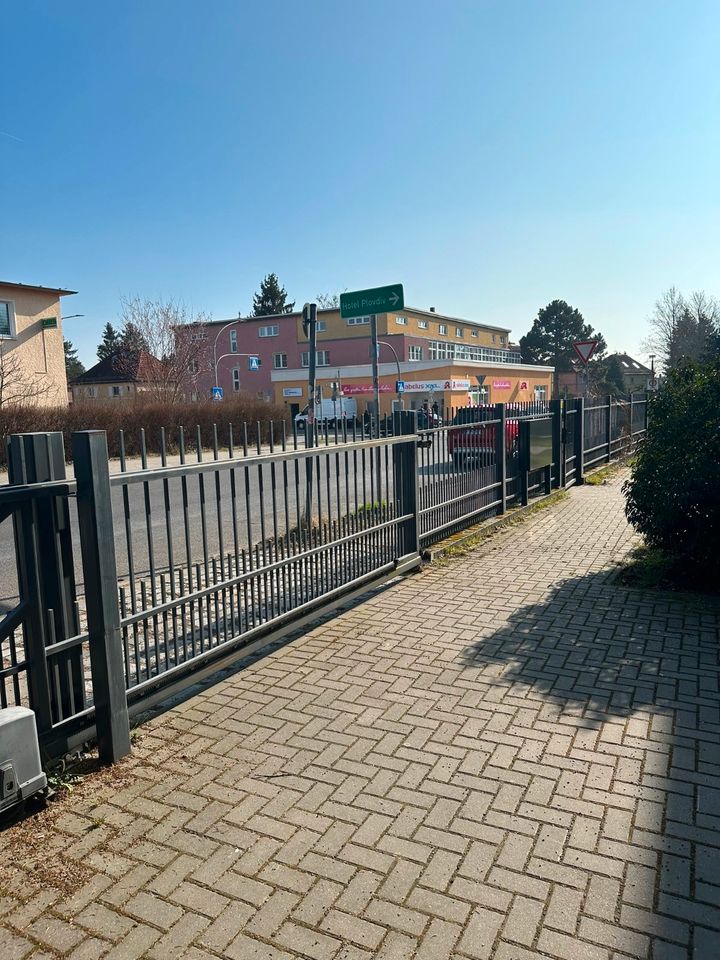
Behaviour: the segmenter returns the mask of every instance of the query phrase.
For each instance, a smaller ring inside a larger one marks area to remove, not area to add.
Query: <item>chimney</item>
[[[433,306],[432,305],[429,309],[430,312],[434,313],[436,312],[436,308]]]

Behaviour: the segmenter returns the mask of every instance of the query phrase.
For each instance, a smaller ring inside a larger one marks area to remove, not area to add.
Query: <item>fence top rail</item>
[[[211,473],[266,464],[274,464],[297,460],[303,460],[321,455],[349,453],[356,451],[369,451],[417,441],[415,434],[404,434],[395,436],[329,444],[319,443],[312,447],[293,449],[277,450],[271,453],[244,455],[229,458],[191,461],[170,466],[111,473],[110,478],[110,486],[123,486],[135,483],[145,483],[153,480],[170,479],[197,474]]]
[[[0,485],[0,507],[12,504],[18,504],[42,497],[69,496],[75,494],[77,487],[75,480],[52,480],[19,485],[6,484]]]

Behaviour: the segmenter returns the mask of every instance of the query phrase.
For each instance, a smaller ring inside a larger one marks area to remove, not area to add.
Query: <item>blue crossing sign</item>
[[[223,399],[223,388],[219,386],[212,386],[211,392],[212,400],[219,401]]]
[[[396,380],[396,393],[400,394],[405,392],[405,380]]]
[[[248,357],[248,368],[250,372],[255,372],[259,371],[260,365],[260,360],[259,356],[254,356],[252,355]]]

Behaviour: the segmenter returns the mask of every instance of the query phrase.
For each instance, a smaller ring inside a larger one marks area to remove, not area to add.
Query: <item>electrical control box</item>
[[[41,767],[39,747],[34,711],[24,707],[14,706],[0,709],[0,812],[5,810],[38,792],[48,786],[46,776]]]

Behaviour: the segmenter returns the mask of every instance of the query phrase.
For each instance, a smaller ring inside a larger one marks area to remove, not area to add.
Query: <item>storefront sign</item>
[[[465,379],[460,380],[452,379],[454,380],[434,381],[405,381],[405,392],[417,392],[422,393],[443,392],[449,390],[467,392],[470,388],[470,381]]]
[[[349,396],[361,394],[371,394],[374,392],[372,384],[365,384],[351,385],[343,384],[342,389],[343,396]],[[393,388],[390,384],[382,383],[379,386],[379,393],[386,393],[391,392]]]
[[[528,386],[528,382],[529,381],[523,380],[519,382],[519,390],[522,391],[526,391],[529,389]]]
[[[287,387],[283,389],[283,397],[303,397],[303,391],[301,387]]]
[[[511,389],[511,381],[507,380],[493,380],[492,385],[493,389]]]

